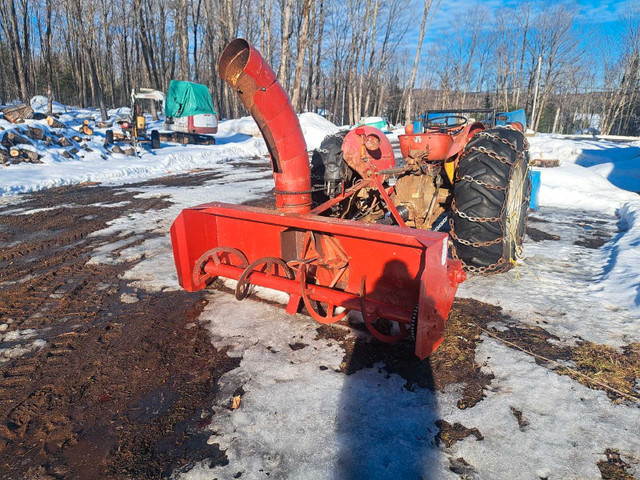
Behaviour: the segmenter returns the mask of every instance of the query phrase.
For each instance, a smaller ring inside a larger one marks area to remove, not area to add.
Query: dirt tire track
[[[206,330],[197,321],[206,302],[203,296],[182,291],[154,294],[134,290],[118,277],[136,262],[107,265],[86,265],[94,248],[105,242],[105,238],[91,234],[107,227],[110,221],[127,214],[165,208],[170,204],[163,198],[136,198],[137,191],[91,186],[58,188],[30,195],[17,207],[0,208],[0,230],[4,247],[0,248],[0,382],[0,477],[10,479],[33,478],[165,478],[175,469],[207,458],[224,464],[226,457],[216,444],[208,445],[204,428],[209,422],[217,378],[240,362],[213,348]],[[138,301],[125,304],[120,299],[124,293]],[[149,235],[131,241],[125,248],[143,242]],[[118,236],[121,241],[139,232]],[[95,203],[117,205],[106,208]],[[26,214],[31,209],[48,209]],[[41,343],[32,349],[36,338]]]

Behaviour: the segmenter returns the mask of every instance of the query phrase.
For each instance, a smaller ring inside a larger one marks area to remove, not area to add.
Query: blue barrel
[[[413,122],[414,134],[418,134],[423,133],[423,122],[420,120],[414,120]]]
[[[539,196],[541,172],[532,170],[530,173],[530,177],[532,181],[532,188],[529,207],[535,211],[539,210]]]

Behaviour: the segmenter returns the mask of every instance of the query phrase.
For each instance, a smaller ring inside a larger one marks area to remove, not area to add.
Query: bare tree
[[[417,46],[410,78],[406,89],[405,112],[404,120],[406,124],[411,120],[413,92],[417,75],[418,66],[424,38],[428,26],[427,22],[429,19],[429,25],[433,16],[439,5],[440,0],[438,0],[435,6],[433,14],[430,15],[433,0],[424,0],[423,15],[420,28]]]

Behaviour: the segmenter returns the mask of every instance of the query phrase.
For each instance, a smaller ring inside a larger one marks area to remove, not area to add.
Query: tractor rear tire
[[[531,191],[531,179],[529,175],[529,164],[528,145],[522,132],[510,128],[496,127],[481,132],[468,143],[459,162],[454,184],[454,205],[452,205],[451,228],[452,251],[454,256],[462,260],[467,270],[475,273],[488,274],[504,272],[512,268],[521,253]]]

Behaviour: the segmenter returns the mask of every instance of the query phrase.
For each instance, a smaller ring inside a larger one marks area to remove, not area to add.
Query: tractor
[[[428,112],[422,117],[425,121],[423,129],[421,121],[406,125],[404,134],[398,136],[401,159],[396,162],[392,145],[382,131],[370,126],[359,126],[349,131],[343,131],[325,138],[320,147],[313,152],[311,170],[314,207],[332,200],[332,206],[323,213],[338,218],[448,232],[450,237],[452,256],[461,260],[468,271],[483,274],[501,273],[513,267],[521,250],[531,188],[529,172],[528,144],[523,134],[523,114],[512,123],[506,123],[505,119],[515,116],[484,109]],[[488,113],[487,119],[480,123],[464,114]],[[497,121],[505,125],[492,126]]]
[[[310,161],[298,117],[271,67],[248,41],[238,38],[227,45],[221,56],[217,70],[255,120],[269,149],[275,187],[275,209],[213,202],[182,210],[170,229],[178,282],[187,292],[204,289],[219,277],[235,280],[235,297],[241,301],[251,295],[253,285],[289,293],[286,312],[293,315],[304,310],[319,323],[330,324],[343,320],[350,310],[359,312],[367,329],[378,341],[393,343],[407,338],[415,341],[415,354],[422,360],[434,352],[444,339],[444,328],[459,284],[466,280],[465,268],[482,273],[496,273],[511,268],[520,250],[529,188],[526,142],[518,123],[494,129],[459,115],[428,123],[422,133],[408,126],[399,141],[403,159],[397,162],[390,141],[380,130],[366,125],[326,138]],[[448,221],[451,227],[449,234],[442,228]]]

